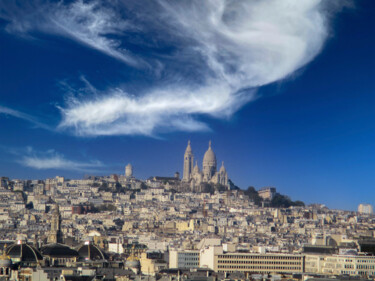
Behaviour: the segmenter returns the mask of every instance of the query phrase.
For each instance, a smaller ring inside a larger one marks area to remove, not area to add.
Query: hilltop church
[[[189,183],[191,191],[195,191],[199,190],[202,183],[220,184],[225,186],[229,188],[228,176],[223,161],[221,167],[219,171],[217,171],[217,163],[215,154],[211,147],[211,140],[209,143],[209,149],[205,152],[203,160],[203,170],[201,171],[198,166],[197,161],[194,166],[194,157],[191,146],[190,140],[185,151],[184,158],[183,177],[182,182]]]

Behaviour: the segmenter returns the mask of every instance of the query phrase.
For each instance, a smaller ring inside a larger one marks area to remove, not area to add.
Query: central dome
[[[210,165],[214,164],[216,167],[216,157],[212,149],[211,148],[211,140],[209,143],[209,147],[207,151],[205,152],[203,160],[203,165],[208,164],[212,164]]]

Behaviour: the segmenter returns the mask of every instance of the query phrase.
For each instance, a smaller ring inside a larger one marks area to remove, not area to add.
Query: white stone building
[[[217,163],[216,156],[211,147],[211,140],[209,143],[209,149],[205,152],[202,165],[202,172],[199,168],[197,161],[194,167],[194,157],[191,146],[190,142],[189,140],[184,156],[184,160],[183,177],[182,181],[190,183],[193,190],[195,186],[205,183],[221,184],[229,187],[228,181],[228,177],[227,172],[224,166],[224,162],[222,162],[222,165],[219,171],[217,171]]]

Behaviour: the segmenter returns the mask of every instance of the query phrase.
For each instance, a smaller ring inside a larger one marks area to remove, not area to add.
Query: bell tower
[[[61,223],[61,217],[58,205],[56,205],[53,212],[51,220],[51,229],[50,233],[48,237],[48,243],[60,243],[62,242]]]
[[[194,156],[191,147],[190,141],[189,139],[187,147],[185,151],[184,158],[183,177],[183,179],[182,180],[186,182],[190,180],[192,175],[193,169]]]

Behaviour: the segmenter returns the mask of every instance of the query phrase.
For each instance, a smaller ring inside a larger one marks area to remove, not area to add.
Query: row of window
[[[363,260],[357,260],[357,263],[375,263],[375,259],[365,259]]]
[[[341,271],[341,274],[354,275],[355,273],[355,271]]]
[[[278,260],[300,260],[303,258],[300,256],[295,256],[297,257],[291,256],[276,256],[266,255],[262,256],[256,255],[220,255],[217,257],[224,259],[256,259],[273,260],[277,259]]]
[[[301,263],[301,261],[240,261],[224,260],[220,260],[219,259],[218,264],[263,264],[282,265],[300,265]]]
[[[219,270],[217,271],[221,272],[222,270],[219,269],[238,269],[247,270],[251,269],[266,270],[282,270],[280,271],[291,270],[298,271],[298,272],[302,270],[301,267],[299,267],[293,266],[295,267],[287,266],[220,266],[219,264],[218,268]]]
[[[357,269],[375,269],[375,266],[373,265],[357,265]]]
[[[199,266],[199,264],[197,263],[179,263],[179,267],[192,266]]]
[[[199,261],[199,258],[197,258],[185,257],[184,260],[187,261]]]

